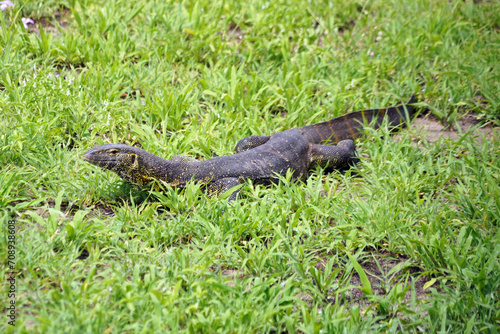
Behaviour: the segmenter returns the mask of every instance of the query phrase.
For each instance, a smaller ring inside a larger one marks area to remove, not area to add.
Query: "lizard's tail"
[[[415,110],[412,104],[418,101],[414,93],[406,104],[393,107],[380,109],[372,109],[353,112],[335,118],[327,121],[306,126],[299,128],[303,135],[307,138],[310,143],[321,144],[334,144],[346,139],[354,139],[360,136],[365,125],[369,125],[376,129],[382,125],[386,116],[387,118],[387,124],[391,127],[400,127],[404,125],[406,120],[410,120]]]

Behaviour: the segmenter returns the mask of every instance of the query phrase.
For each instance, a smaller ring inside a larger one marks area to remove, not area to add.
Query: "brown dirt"
[[[228,27],[228,28],[227,32],[225,36],[223,34],[223,38],[230,42],[240,43],[244,39],[244,35],[242,31],[239,26],[233,24]]]
[[[397,283],[404,284],[404,273],[400,271],[391,274],[396,276],[389,283],[385,280],[391,278],[386,276],[395,266],[408,260],[408,258],[401,255],[392,257],[388,254],[381,253],[381,254],[374,255],[374,259],[370,259],[365,262],[360,264],[367,275],[371,285],[374,295],[384,296]],[[421,270],[416,267],[410,267],[408,270],[408,274],[415,279],[415,295],[418,300],[426,300],[430,292],[429,290],[424,290],[423,287],[428,280],[426,277],[421,275]],[[351,299],[362,301],[364,294],[360,289],[351,289]],[[351,279],[350,283],[356,286],[362,286],[362,282],[356,272]],[[404,301],[407,302],[411,300],[411,291],[408,291],[405,296]]]
[[[35,24],[29,26],[29,32],[34,33],[40,34],[40,28],[41,26],[46,33],[52,33],[55,35],[59,34],[59,29],[63,29],[69,25],[68,21],[70,21],[71,11],[67,9],[62,10],[54,12],[53,17],[42,17],[34,20]],[[54,23],[57,22],[58,24]]]
[[[405,288],[411,285],[411,281],[410,277],[414,279],[415,283],[415,296],[418,301],[424,301],[428,299],[431,293],[429,289],[424,290],[424,285],[429,279],[423,275],[420,269],[414,266],[408,266],[402,270],[388,274],[392,269],[399,264],[409,260],[405,255],[393,255],[383,251],[374,255],[364,262],[359,262],[370,282],[373,295],[381,297],[388,295],[391,290],[396,284],[400,284]],[[346,307],[351,308],[357,305],[363,311],[371,307],[376,307],[376,302],[371,302],[365,297],[365,293],[360,288],[353,288],[343,295],[343,300],[338,301],[342,304],[346,302],[350,305]],[[348,284],[358,287],[362,287],[362,282],[353,268],[353,274]],[[313,297],[306,293],[299,293],[297,297],[313,306]],[[391,312],[397,312],[397,308],[402,305],[395,303],[386,297]],[[412,297],[411,287],[405,295],[402,301],[398,298],[399,303],[408,303]],[[331,295],[324,296],[332,304],[337,302],[335,295],[336,291],[330,291]],[[324,270],[324,266],[327,262],[326,258],[323,264],[317,264],[318,269]],[[431,286],[439,292],[438,283]],[[418,306],[412,311],[419,312],[419,306]]]
[[[417,300],[427,300],[431,292],[429,289],[424,290],[425,283],[429,281],[429,278],[423,275],[421,269],[411,264],[404,266],[400,270],[389,273],[392,269],[401,263],[409,261],[409,258],[403,255],[393,255],[384,251],[373,254],[373,257],[359,262],[367,276],[371,286],[374,295],[381,296],[387,295],[392,288],[397,284],[401,284],[406,287],[411,284],[411,280],[404,280],[410,277],[414,279],[415,283],[415,295]],[[353,268],[353,273],[348,284],[355,286],[347,292],[341,302],[348,302],[351,306],[358,305],[363,309],[367,309],[371,305],[362,290],[355,287],[361,287],[362,283],[360,278]],[[215,271],[219,271],[222,276],[226,277],[226,284],[231,287],[235,287],[235,280],[245,277],[239,270],[228,268],[211,268]],[[299,292],[297,297],[306,302],[313,302],[313,297],[304,292]],[[324,297],[332,303],[336,302],[335,291],[328,291],[330,293]],[[320,270],[324,272],[328,260],[326,258],[315,266]],[[411,299],[411,289],[409,289],[402,302],[409,302]],[[431,286],[435,289],[438,284]]]
[[[447,128],[436,118],[430,114],[415,119],[411,126],[411,131],[418,134],[414,139],[415,143],[424,140],[432,144],[442,138],[455,140],[461,137],[466,132],[470,131],[469,136],[472,136],[479,144],[485,139],[491,138],[494,135],[500,133],[499,128],[492,125],[491,124],[481,125],[476,114],[468,114],[459,119],[456,126]],[[402,135],[396,135],[396,140]]]

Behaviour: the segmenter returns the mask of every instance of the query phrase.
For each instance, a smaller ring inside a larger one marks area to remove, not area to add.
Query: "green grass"
[[[500,113],[500,3],[493,1],[297,1],[137,1],[31,1],[0,13],[0,220],[5,232],[9,219],[16,221],[16,327],[10,326],[4,309],[0,327],[8,332],[122,333],[179,331],[194,332],[426,332],[498,333],[500,329],[500,139],[497,134],[478,142],[468,133],[431,143],[417,130],[405,130],[397,141],[386,130],[370,131],[357,145],[363,157],[359,166],[346,173],[327,174],[318,169],[304,182],[295,183],[286,178],[273,188],[245,184],[242,198],[230,206],[224,199],[208,198],[195,184],[182,191],[170,189],[160,193],[123,184],[117,176],[82,161],[84,151],[105,143],[140,144],[144,149],[166,158],[179,154],[203,159],[231,153],[237,141],[248,135],[260,135],[322,121],[352,110],[390,106],[406,100],[426,82],[419,105],[450,126],[467,113],[498,124]],[[0,295],[7,306],[8,238],[0,237]],[[29,17],[45,25],[26,31],[19,18]]]

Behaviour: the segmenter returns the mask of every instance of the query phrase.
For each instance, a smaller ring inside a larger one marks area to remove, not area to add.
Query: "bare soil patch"
[[[65,28],[69,25],[69,21],[72,14],[69,9],[62,9],[54,12],[52,16],[45,16],[40,18],[34,19],[35,24],[29,26],[29,32],[34,33],[40,34],[40,28],[41,26],[46,33],[52,33],[55,35],[59,34],[60,30]]]
[[[425,138],[426,141],[432,144],[442,138],[455,140],[461,137],[466,132],[470,131],[469,135],[473,137],[478,143],[482,143],[483,139],[487,139],[500,133],[499,128],[490,124],[480,125],[481,122],[475,114],[468,114],[458,120],[456,127],[446,127],[435,117],[431,114],[424,115],[426,116],[416,118],[411,125],[411,130],[419,133],[418,138],[414,138],[415,143]],[[396,141],[401,135],[396,135]]]
[[[409,288],[405,294],[402,302],[407,303],[411,301],[412,295],[412,291],[409,287],[412,283],[413,278],[415,288],[414,293],[417,300],[424,301],[429,299],[431,295],[431,291],[424,288],[425,283],[430,279],[422,274],[422,270],[416,266],[412,265],[403,266],[399,269],[395,267],[409,260],[405,255],[394,255],[383,251],[373,255],[373,258],[368,258],[364,261],[359,262],[370,282],[373,295],[386,299],[389,304],[396,303],[391,306],[395,312],[401,300],[394,301],[389,297],[396,284],[400,284],[404,288]],[[358,274],[353,269],[353,273],[348,284],[354,287],[342,295],[342,300],[337,301],[336,291],[329,291],[329,295],[325,296],[330,303],[349,303],[349,307],[359,306],[361,310],[365,310],[372,306],[375,301],[367,299],[364,292],[360,289],[363,285]],[[313,305],[313,297],[306,293],[299,293],[298,298]],[[326,262],[326,258],[324,264],[318,263],[317,268],[323,271],[325,267]]]

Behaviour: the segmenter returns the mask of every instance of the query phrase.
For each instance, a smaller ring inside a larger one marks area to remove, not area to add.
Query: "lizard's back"
[[[264,144],[250,150],[228,156],[217,157],[204,161],[193,163],[192,168],[194,179],[199,180],[205,180],[209,179],[214,180],[231,177],[242,178],[248,178],[261,183],[268,183],[269,179],[276,178],[276,173],[280,175],[285,175],[288,169],[294,170],[294,178],[300,178],[306,173],[309,164],[308,157],[308,153],[310,146],[306,138],[296,129],[292,129],[273,134],[270,139]]]

